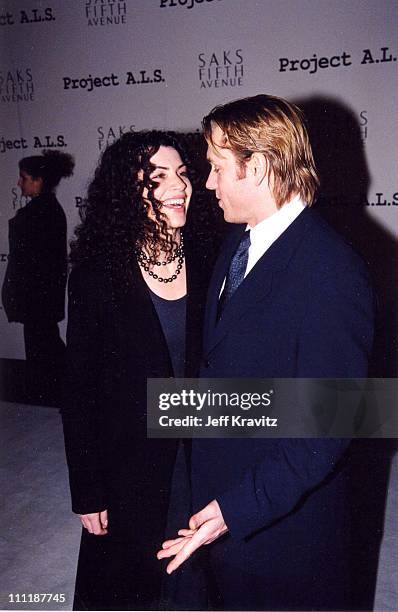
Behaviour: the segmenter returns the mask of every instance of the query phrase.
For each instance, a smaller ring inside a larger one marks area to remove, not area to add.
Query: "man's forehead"
[[[218,124],[212,122],[211,139],[215,146],[221,147],[225,146],[226,142],[226,138],[224,133]]]
[[[224,133],[218,125],[213,123],[212,126],[211,138],[211,142],[208,142],[207,155],[208,159],[211,159],[215,157],[221,159],[226,157],[225,153],[228,148],[226,145],[226,139]]]
[[[214,158],[221,159],[225,158],[225,157],[222,153],[222,149],[218,148],[220,147],[215,148],[211,143],[208,143],[207,152],[207,159],[210,161],[216,159]]]

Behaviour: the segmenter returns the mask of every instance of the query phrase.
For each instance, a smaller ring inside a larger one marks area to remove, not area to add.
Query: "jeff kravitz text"
[[[267,416],[263,416],[256,418],[250,418],[237,415],[222,415],[218,417],[210,416],[210,415],[205,419],[201,417],[189,415],[181,418],[170,417],[167,415],[163,415],[159,417],[159,425],[162,427],[192,427],[196,428],[209,427],[238,427],[278,427],[278,419]]]

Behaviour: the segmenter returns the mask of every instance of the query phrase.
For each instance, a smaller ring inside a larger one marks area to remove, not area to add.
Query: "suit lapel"
[[[215,265],[211,280],[208,288],[206,309],[204,329],[204,344],[205,350],[214,334],[217,325],[217,317],[218,301],[223,282],[227,274],[232,257],[240,241],[246,226],[240,225],[232,228],[221,250]]]
[[[259,302],[265,299],[271,293],[272,287],[273,270],[260,265],[261,266],[255,266],[241,284],[225,306],[221,317],[214,331],[214,346],[221,340],[228,330],[239,324],[239,320],[249,309],[257,307]]]
[[[220,288],[227,272],[231,259],[245,228],[236,233],[234,240],[230,243],[222,254],[216,267],[213,279],[209,289],[207,325],[205,340],[205,348],[206,354],[210,353],[230,330],[235,329],[239,324],[239,320],[249,309],[257,307],[260,301],[270,297],[272,290],[272,283],[274,275],[287,267],[311,220],[311,211],[306,208],[263,255],[243,281],[226,305],[219,321],[217,323],[217,306]]]

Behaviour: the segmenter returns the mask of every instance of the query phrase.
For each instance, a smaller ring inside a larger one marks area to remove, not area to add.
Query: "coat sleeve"
[[[107,508],[107,502],[103,475],[104,469],[101,449],[100,432],[101,417],[99,413],[98,390],[98,379],[101,369],[101,355],[102,351],[99,290],[94,275],[76,268],[70,275],[68,294],[67,361],[62,406],[61,411],[72,501],[72,510],[76,513],[83,514],[101,511]]]
[[[17,212],[16,216],[9,221],[9,253],[8,262],[2,289],[2,299],[4,308],[9,322],[22,322],[26,320],[28,312],[27,297],[29,290],[29,263],[27,244],[25,213],[24,208]]]
[[[26,273],[29,277],[28,284],[31,296],[29,309],[39,318],[45,316],[52,320],[62,320],[65,315],[65,293],[67,270],[67,234],[66,217],[60,205],[46,204],[47,208],[41,214],[33,215],[27,239],[27,249],[30,261],[26,263]]]
[[[367,276],[356,268],[351,267],[317,284],[309,297],[308,306],[298,333],[297,358],[297,378],[363,378],[367,376],[367,366],[373,339],[374,315],[374,295]],[[240,482],[217,498],[225,521],[233,537],[244,538],[282,518],[290,512],[330,476],[349,445],[349,439],[290,439],[283,439],[276,445],[272,457],[267,452],[267,459],[252,466],[244,473]]]

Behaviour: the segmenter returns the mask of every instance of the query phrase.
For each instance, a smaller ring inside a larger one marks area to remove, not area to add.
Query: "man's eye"
[[[157,174],[151,177],[151,180],[161,179],[165,178],[165,174],[164,173],[161,173]]]
[[[180,172],[180,176],[187,177],[188,177],[188,171],[186,170],[184,170]]]

